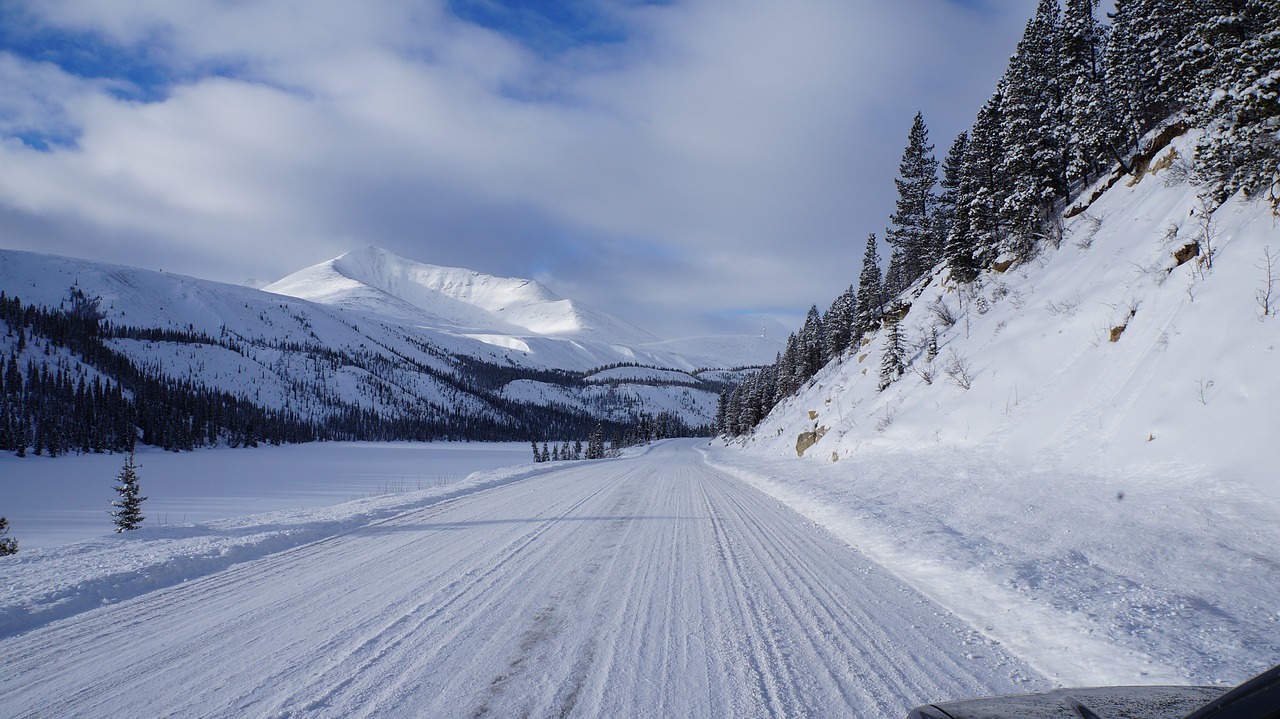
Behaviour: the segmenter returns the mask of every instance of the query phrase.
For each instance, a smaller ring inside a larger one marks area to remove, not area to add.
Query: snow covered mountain
[[[382,249],[370,246],[304,269],[262,288],[266,291],[461,333],[537,335],[622,345],[641,345],[659,340],[655,336],[623,320],[560,297],[534,280],[497,277],[465,269],[443,267],[410,261]]]
[[[672,348],[624,321],[558,297],[535,282],[415,263],[375,248],[365,248],[293,274],[264,291],[160,272],[16,251],[0,251],[0,290],[29,306],[70,309],[74,292],[97,300],[103,324],[100,352],[132,363],[134,375],[219,393],[312,426],[314,436],[426,437],[430,436],[511,438],[552,433],[570,436],[602,419],[616,432],[666,412],[692,427],[710,424],[719,392],[732,377],[725,369],[768,361],[778,349],[761,338],[716,338],[686,341]],[[70,381],[121,380],[32,326],[19,334],[13,326],[0,333],[0,355],[13,361],[25,384],[38,368],[43,372],[71,371]],[[593,371],[620,365],[656,367],[666,373],[587,379]]]

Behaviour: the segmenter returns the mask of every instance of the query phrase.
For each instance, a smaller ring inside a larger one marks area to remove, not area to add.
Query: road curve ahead
[[[909,706],[930,700],[1027,690],[1044,685],[1034,671],[850,548],[761,493],[706,465],[691,440],[663,443],[636,459],[570,464],[561,470],[409,512],[352,531],[40,627],[0,643],[6,667],[0,683],[0,706],[6,716],[531,717],[902,717]]]

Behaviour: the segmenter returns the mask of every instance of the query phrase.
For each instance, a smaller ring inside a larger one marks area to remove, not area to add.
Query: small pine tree
[[[905,368],[904,358],[905,352],[902,341],[901,331],[898,320],[889,324],[881,363],[878,390],[882,391],[904,374]]]
[[[6,536],[9,530],[9,523],[6,517],[0,515],[0,556],[16,555],[19,550],[17,538],[10,538]]]
[[[596,428],[590,435],[586,452],[586,459],[599,459],[605,457],[605,449],[603,431],[603,426],[598,424]]]
[[[537,444],[536,440],[531,440],[531,444],[533,457],[533,461],[536,463],[540,463],[542,461],[541,457],[541,453]]]
[[[124,464],[117,478],[118,484],[114,487],[120,498],[112,501],[112,506],[116,508],[108,513],[113,517],[117,533],[129,530],[139,529],[145,518],[141,512],[141,504],[148,498],[140,495],[139,478],[136,471],[137,465],[132,451],[126,457]]]

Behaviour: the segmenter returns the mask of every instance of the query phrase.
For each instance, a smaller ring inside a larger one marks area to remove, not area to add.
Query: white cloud
[[[0,238],[6,246],[61,252],[147,266],[146,256],[164,257],[169,269],[230,280],[281,275],[359,243],[373,242],[420,261],[461,264],[488,272],[546,276],[550,285],[664,334],[685,334],[739,308],[823,305],[855,278],[866,232],[881,230],[891,209],[894,171],[914,111],[924,110],[940,155],[991,90],[1028,11],[1012,1],[980,13],[943,1],[745,0],[734,4],[703,0],[616,10],[632,32],[627,42],[543,58],[503,35],[452,19],[439,3],[199,2],[61,0],[33,6],[59,27],[99,32],[121,44],[144,43],[182,75],[206,67],[233,67],[232,77],[203,77],[178,86],[156,103],[127,101],[54,68],[0,55],[0,78],[21,78],[10,104],[27,125],[69,126],[82,132],[77,146],[40,153],[8,140],[0,148],[0,209],[23,220]]]

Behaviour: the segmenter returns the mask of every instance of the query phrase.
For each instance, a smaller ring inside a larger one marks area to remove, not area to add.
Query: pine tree
[[[895,212],[891,219],[893,226],[886,233],[886,240],[894,249],[891,266],[898,271],[890,273],[897,279],[889,284],[889,294],[895,294],[924,274],[940,259],[941,248],[934,217],[938,199],[934,192],[937,182],[938,163],[933,154],[933,146],[928,141],[928,132],[921,113],[917,113],[908,135],[908,142],[900,162],[899,175],[895,182],[898,193]]]
[[[603,425],[599,422],[596,427],[592,432],[589,438],[586,453],[586,459],[600,459],[605,456],[604,435]]]
[[[16,555],[19,550],[19,543],[17,539],[8,537],[9,527],[8,517],[0,516],[0,556]]]
[[[1247,197],[1268,197],[1274,207],[1280,209],[1280,12],[1266,0],[1244,0],[1236,16],[1216,18],[1219,33],[1225,27],[1235,27],[1235,33],[1219,34],[1216,52],[1221,68],[1215,72],[1206,72],[1201,81],[1212,85],[1221,81],[1221,88],[1201,91],[1207,97],[1196,115],[1206,127],[1206,133],[1198,143],[1196,179],[1207,188],[1211,197],[1219,203],[1239,191]],[[1231,48],[1230,42],[1239,39],[1239,48]]]
[[[824,364],[841,355],[851,345],[856,304],[856,293],[851,285],[833,301],[824,318],[823,327],[825,332],[823,358],[822,363]]]
[[[965,154],[968,142],[968,132],[962,132],[953,143],[943,164],[942,193],[939,204],[938,216],[939,234],[945,239],[943,254],[953,280],[962,283],[972,282],[977,277],[978,269],[969,217],[972,198],[964,194],[963,177]]]
[[[1184,37],[1193,33],[1199,0],[1117,0],[1112,18],[1112,38],[1108,45],[1107,68],[1110,88],[1119,92],[1128,117],[1132,123],[1132,137],[1136,140],[1181,107],[1191,81],[1178,70],[1184,55],[1178,51]]]
[[[882,354],[878,387],[881,392],[905,373],[905,365],[904,360],[905,352],[902,341],[900,322],[896,320],[890,322],[887,330],[884,349]]]
[[[1005,231],[1000,215],[1000,209],[1011,190],[1009,180],[1000,170],[1004,149],[1001,133],[1001,116],[1002,94],[998,89],[980,111],[970,131],[965,150],[957,202],[967,216],[967,227],[960,226],[955,231],[964,233],[957,241],[968,247],[976,269],[990,267],[996,259]]]
[[[1106,163],[1106,150],[1114,133],[1108,126],[1112,113],[1107,106],[1103,89],[1103,46],[1105,33],[1094,14],[1100,0],[1067,0],[1062,23],[1061,62],[1061,80],[1065,100],[1064,117],[1068,126],[1068,181],[1087,184],[1102,171]]]
[[[1001,110],[1003,153],[1001,171],[1012,189],[999,209],[1008,231],[1003,250],[1018,258],[1029,257],[1056,198],[1066,199],[1068,193],[1067,162],[1069,155],[1061,113],[1063,98],[1061,83],[1059,9],[1058,0],[1040,0],[1036,14],[1029,23],[1005,74]]]
[[[798,384],[802,384],[817,373],[823,365],[823,349],[825,333],[822,319],[816,305],[811,305],[798,337],[798,341],[800,352],[800,361],[797,371]]]
[[[868,237],[859,280],[854,326],[853,341],[858,342],[871,329],[881,316],[884,299],[877,247],[876,235],[873,233]]]
[[[130,530],[139,529],[145,518],[141,512],[141,504],[148,498],[140,495],[139,477],[136,472],[137,465],[135,464],[133,451],[126,455],[124,464],[117,478],[118,484],[114,487],[120,499],[112,501],[112,506],[116,508],[108,513],[113,517],[117,533]]]

